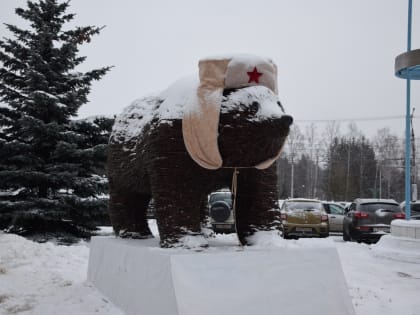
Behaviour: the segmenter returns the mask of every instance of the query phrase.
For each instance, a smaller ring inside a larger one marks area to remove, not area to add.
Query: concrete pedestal
[[[391,234],[392,236],[409,238],[416,239],[420,240],[420,220],[393,220],[391,223]]]
[[[372,247],[373,252],[378,256],[380,256],[395,260],[416,263],[420,260],[420,220],[393,220],[391,223],[391,234],[382,237],[377,244]]]
[[[238,314],[245,315],[312,314],[335,315],[355,314],[337,253],[335,248],[293,249],[259,249],[246,248],[241,251],[209,248],[201,252],[193,252],[185,250],[160,249],[156,240],[126,240],[110,237],[94,237],[91,241],[91,246],[88,273],[88,279],[117,306],[128,314],[163,315],[227,315]]]

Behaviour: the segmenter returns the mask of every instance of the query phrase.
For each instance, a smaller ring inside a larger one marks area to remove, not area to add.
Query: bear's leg
[[[278,209],[276,209],[277,199],[276,178],[276,169],[274,165],[265,170],[252,169],[240,170],[238,177],[238,187],[236,203],[236,221],[238,238],[242,244],[253,244],[250,238],[255,232],[260,231],[278,230],[280,223],[280,215]]]
[[[141,194],[133,192],[111,192],[109,205],[110,209],[110,218],[116,234],[121,237],[128,238],[148,238],[153,237],[148,225],[146,216],[147,208],[150,202],[151,196],[147,194]]]
[[[201,199],[198,191],[189,190],[185,187],[181,186],[177,188],[167,186],[159,193],[154,190],[154,196],[155,202],[157,223],[160,236],[160,241],[161,247],[174,247],[197,248],[209,246],[202,233],[200,218],[200,203]]]

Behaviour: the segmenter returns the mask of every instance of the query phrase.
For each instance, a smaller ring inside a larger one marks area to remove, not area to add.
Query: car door
[[[330,231],[340,232],[344,231],[343,230],[344,210],[345,209],[336,204],[329,204],[329,217]]]

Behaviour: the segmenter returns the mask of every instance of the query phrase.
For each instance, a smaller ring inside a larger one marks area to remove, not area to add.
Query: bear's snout
[[[288,127],[291,127],[289,126],[293,123],[293,119],[292,116],[287,115],[283,115],[280,119],[282,125],[284,125]]]

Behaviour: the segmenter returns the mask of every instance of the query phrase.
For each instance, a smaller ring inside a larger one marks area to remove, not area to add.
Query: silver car
[[[342,232],[343,230],[343,223],[345,212],[345,210],[343,206],[337,203],[331,202],[323,202],[323,205],[325,209],[328,214],[329,220],[329,224],[330,232]]]
[[[420,200],[416,200],[418,201],[411,201],[410,204],[411,207],[409,208],[411,209],[410,214],[410,219],[413,220],[420,220]],[[401,204],[400,202],[400,208],[403,213],[405,213],[405,202],[404,200]]]

